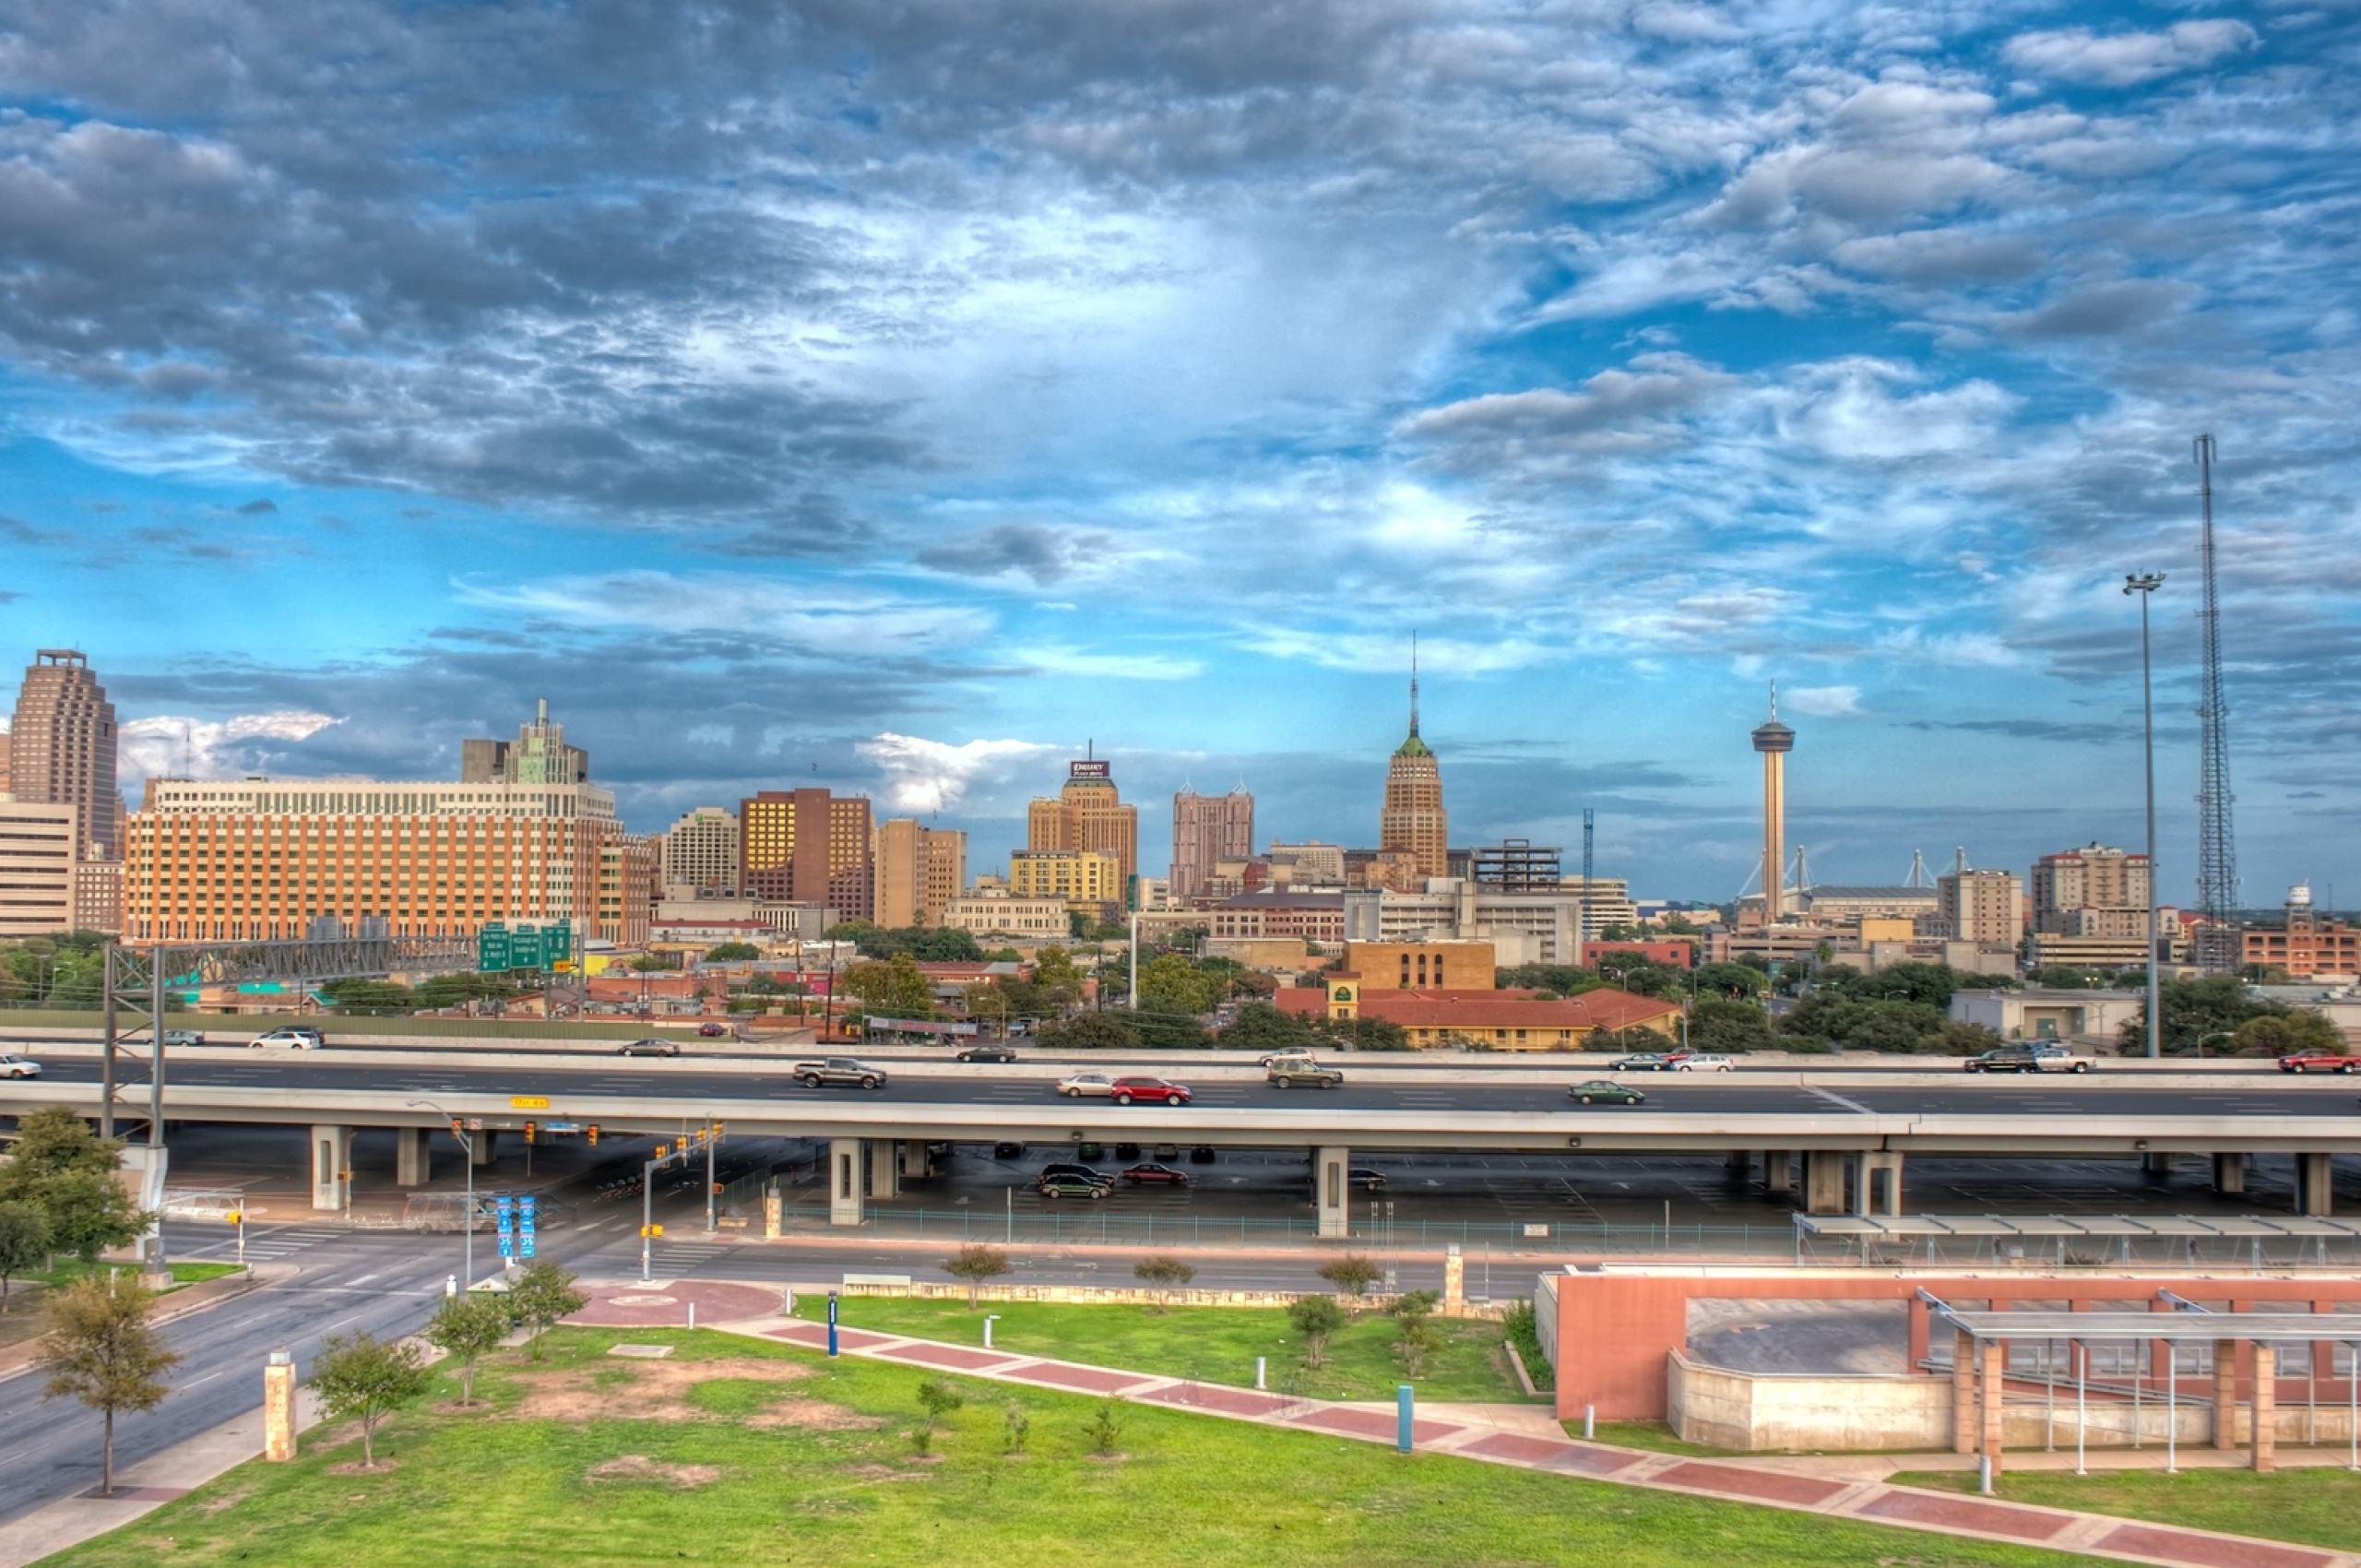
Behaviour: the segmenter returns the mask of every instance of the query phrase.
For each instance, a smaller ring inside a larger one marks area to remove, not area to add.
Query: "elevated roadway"
[[[173,1053],[165,1113],[173,1120],[309,1124],[324,1131],[332,1158],[352,1127],[438,1128],[461,1116],[492,1134],[555,1123],[658,1136],[717,1120],[735,1133],[830,1141],[836,1175],[858,1167],[836,1206],[856,1218],[860,1197],[893,1195],[894,1176],[925,1143],[1153,1142],[1315,1150],[1315,1167],[1348,1169],[1350,1150],[1762,1153],[1774,1191],[1787,1185],[1790,1156],[1801,1156],[1810,1212],[1900,1212],[1903,1163],[1911,1153],[1998,1158],[2213,1155],[2223,1189],[2236,1192],[2246,1154],[2295,1155],[2300,1211],[2329,1212],[2332,1157],[2361,1155],[2361,1108],[2351,1079],[2286,1077],[2272,1071],[2212,1075],[2118,1074],[1993,1078],[1952,1072],[1854,1074],[1821,1070],[1712,1075],[1631,1075],[1648,1100],[1641,1106],[1576,1105],[1565,1086],[1591,1071],[1521,1063],[1513,1071],[1445,1067],[1358,1071],[1337,1090],[1275,1089],[1249,1063],[1189,1068],[1149,1057],[1092,1063],[1102,1073],[1168,1073],[1192,1082],[1194,1103],[1174,1107],[1059,1097],[1054,1068],[896,1062],[884,1089],[803,1088],[775,1060],[522,1056],[384,1051],[268,1053],[208,1048]],[[42,1080],[0,1083],[0,1113],[53,1103],[96,1112],[100,1092],[96,1060],[60,1054]],[[146,1086],[127,1083],[118,1093],[145,1099]],[[335,1203],[332,1167],[321,1194]]]

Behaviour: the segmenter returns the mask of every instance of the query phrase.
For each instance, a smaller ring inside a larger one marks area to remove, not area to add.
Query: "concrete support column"
[[[1726,1156],[1726,1169],[1742,1179],[1750,1174],[1752,1159],[1751,1152],[1747,1150],[1731,1150]]]
[[[1790,1150],[1765,1150],[1764,1158],[1764,1175],[1766,1193],[1784,1194],[1793,1191],[1793,1177]]]
[[[2319,1152],[2296,1154],[2296,1210],[2299,1215],[2327,1218],[2332,1213],[2332,1172],[2331,1153]]]
[[[836,1226],[860,1226],[863,1222],[863,1139],[834,1139],[827,1146],[825,1176],[828,1182],[830,1224]]]
[[[1861,1218],[1875,1215],[1899,1217],[1902,1212],[1903,1154],[1892,1151],[1866,1151],[1855,1157],[1854,1213]]]
[[[2226,1194],[2243,1194],[2246,1190],[2246,1157],[2244,1153],[2216,1153],[2213,1156],[2213,1185],[2216,1192]]]
[[[1964,1455],[1976,1452],[1978,1437],[1976,1394],[1976,1342],[1966,1331],[1955,1329],[1952,1383],[1953,1408],[1953,1452]]]
[[[2253,1378],[2250,1408],[2250,1467],[2255,1472],[2268,1474],[2275,1469],[2275,1390],[2276,1374],[2275,1346],[2259,1342],[2253,1346]]]
[[[2213,1444],[2218,1451],[2233,1451],[2238,1446],[2236,1432],[2237,1341],[2225,1339],[2213,1341],[2214,1406]]]
[[[1840,1215],[1845,1212],[1845,1155],[1843,1150],[1807,1150],[1804,1157],[1807,1213],[1813,1215]]]
[[[496,1163],[498,1129],[484,1129],[469,1133],[473,1164],[480,1168],[489,1168]]]
[[[2152,1182],[2163,1182],[2169,1175],[2171,1165],[2171,1157],[2168,1153],[2150,1152],[2142,1156],[2142,1170]]]
[[[1991,1476],[1997,1483],[2003,1469],[2004,1421],[2007,1340],[1993,1340],[1981,1345],[1980,1408],[1980,1454],[1988,1461]]]
[[[1317,1206],[1318,1236],[1322,1239],[1345,1239],[1349,1235],[1350,1192],[1350,1148],[1324,1145],[1314,1149],[1315,1199]]]
[[[866,1196],[872,1199],[890,1199],[899,1195],[899,1142],[887,1140],[867,1140],[864,1145],[866,1152]]]
[[[925,1140],[905,1140],[896,1144],[898,1175],[902,1180],[924,1179],[931,1173]]]
[[[433,1130],[426,1128],[399,1128],[396,1130],[397,1182],[398,1186],[410,1187],[425,1185],[431,1181],[431,1155]]]
[[[343,1173],[350,1170],[352,1131],[349,1127],[315,1125],[311,1128],[312,1206],[314,1210],[338,1211],[345,1207],[347,1177]]]

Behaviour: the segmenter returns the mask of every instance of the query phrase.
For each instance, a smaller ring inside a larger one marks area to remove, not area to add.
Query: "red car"
[[[730,1032],[726,1025],[716,1022],[709,1022],[700,1025],[697,1032],[701,1038],[716,1038],[725,1036]]]
[[[1122,1180],[1128,1184],[1164,1183],[1186,1186],[1191,1178],[1185,1171],[1178,1170],[1160,1163],[1149,1162],[1132,1166],[1121,1172]]]
[[[1137,1101],[1159,1102],[1170,1105],[1186,1105],[1191,1100],[1191,1091],[1186,1087],[1156,1077],[1117,1077],[1110,1086],[1109,1097],[1116,1105],[1128,1105]]]

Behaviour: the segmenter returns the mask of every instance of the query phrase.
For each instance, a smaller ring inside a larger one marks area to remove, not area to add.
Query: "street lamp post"
[[[467,1178],[466,1207],[463,1216],[463,1266],[469,1289],[473,1285],[472,1253],[474,1210],[474,1176],[475,1163],[471,1138],[460,1120],[432,1102],[421,1100],[406,1101],[409,1106],[433,1109],[449,1120],[453,1135],[461,1145],[466,1158]]]
[[[2158,946],[2161,938],[2159,915],[2153,693],[2149,607],[2151,595],[2165,581],[2164,574],[2127,574],[2123,593],[2137,596],[2141,606],[2143,695],[2147,854],[2150,885],[2147,927],[2147,1056],[2157,1060],[2161,1054],[2161,1003]]]

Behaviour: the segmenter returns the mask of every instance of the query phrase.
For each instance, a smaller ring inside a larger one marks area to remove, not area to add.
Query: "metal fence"
[[[996,1212],[987,1207],[949,1211],[870,1207],[859,1228],[832,1226],[824,1209],[794,1206],[784,1213],[785,1229],[799,1235],[860,1232],[883,1238],[1014,1243],[1196,1246],[1307,1246],[1320,1239],[1316,1218],[1232,1218],[1096,1212]],[[1347,1239],[1373,1247],[1434,1251],[1456,1244],[1465,1252],[1489,1245],[1494,1252],[1791,1260],[1795,1236],[1788,1226],[1623,1225],[1361,1219],[1351,1224]],[[765,1178],[751,1184],[747,1198],[758,1200]]]

